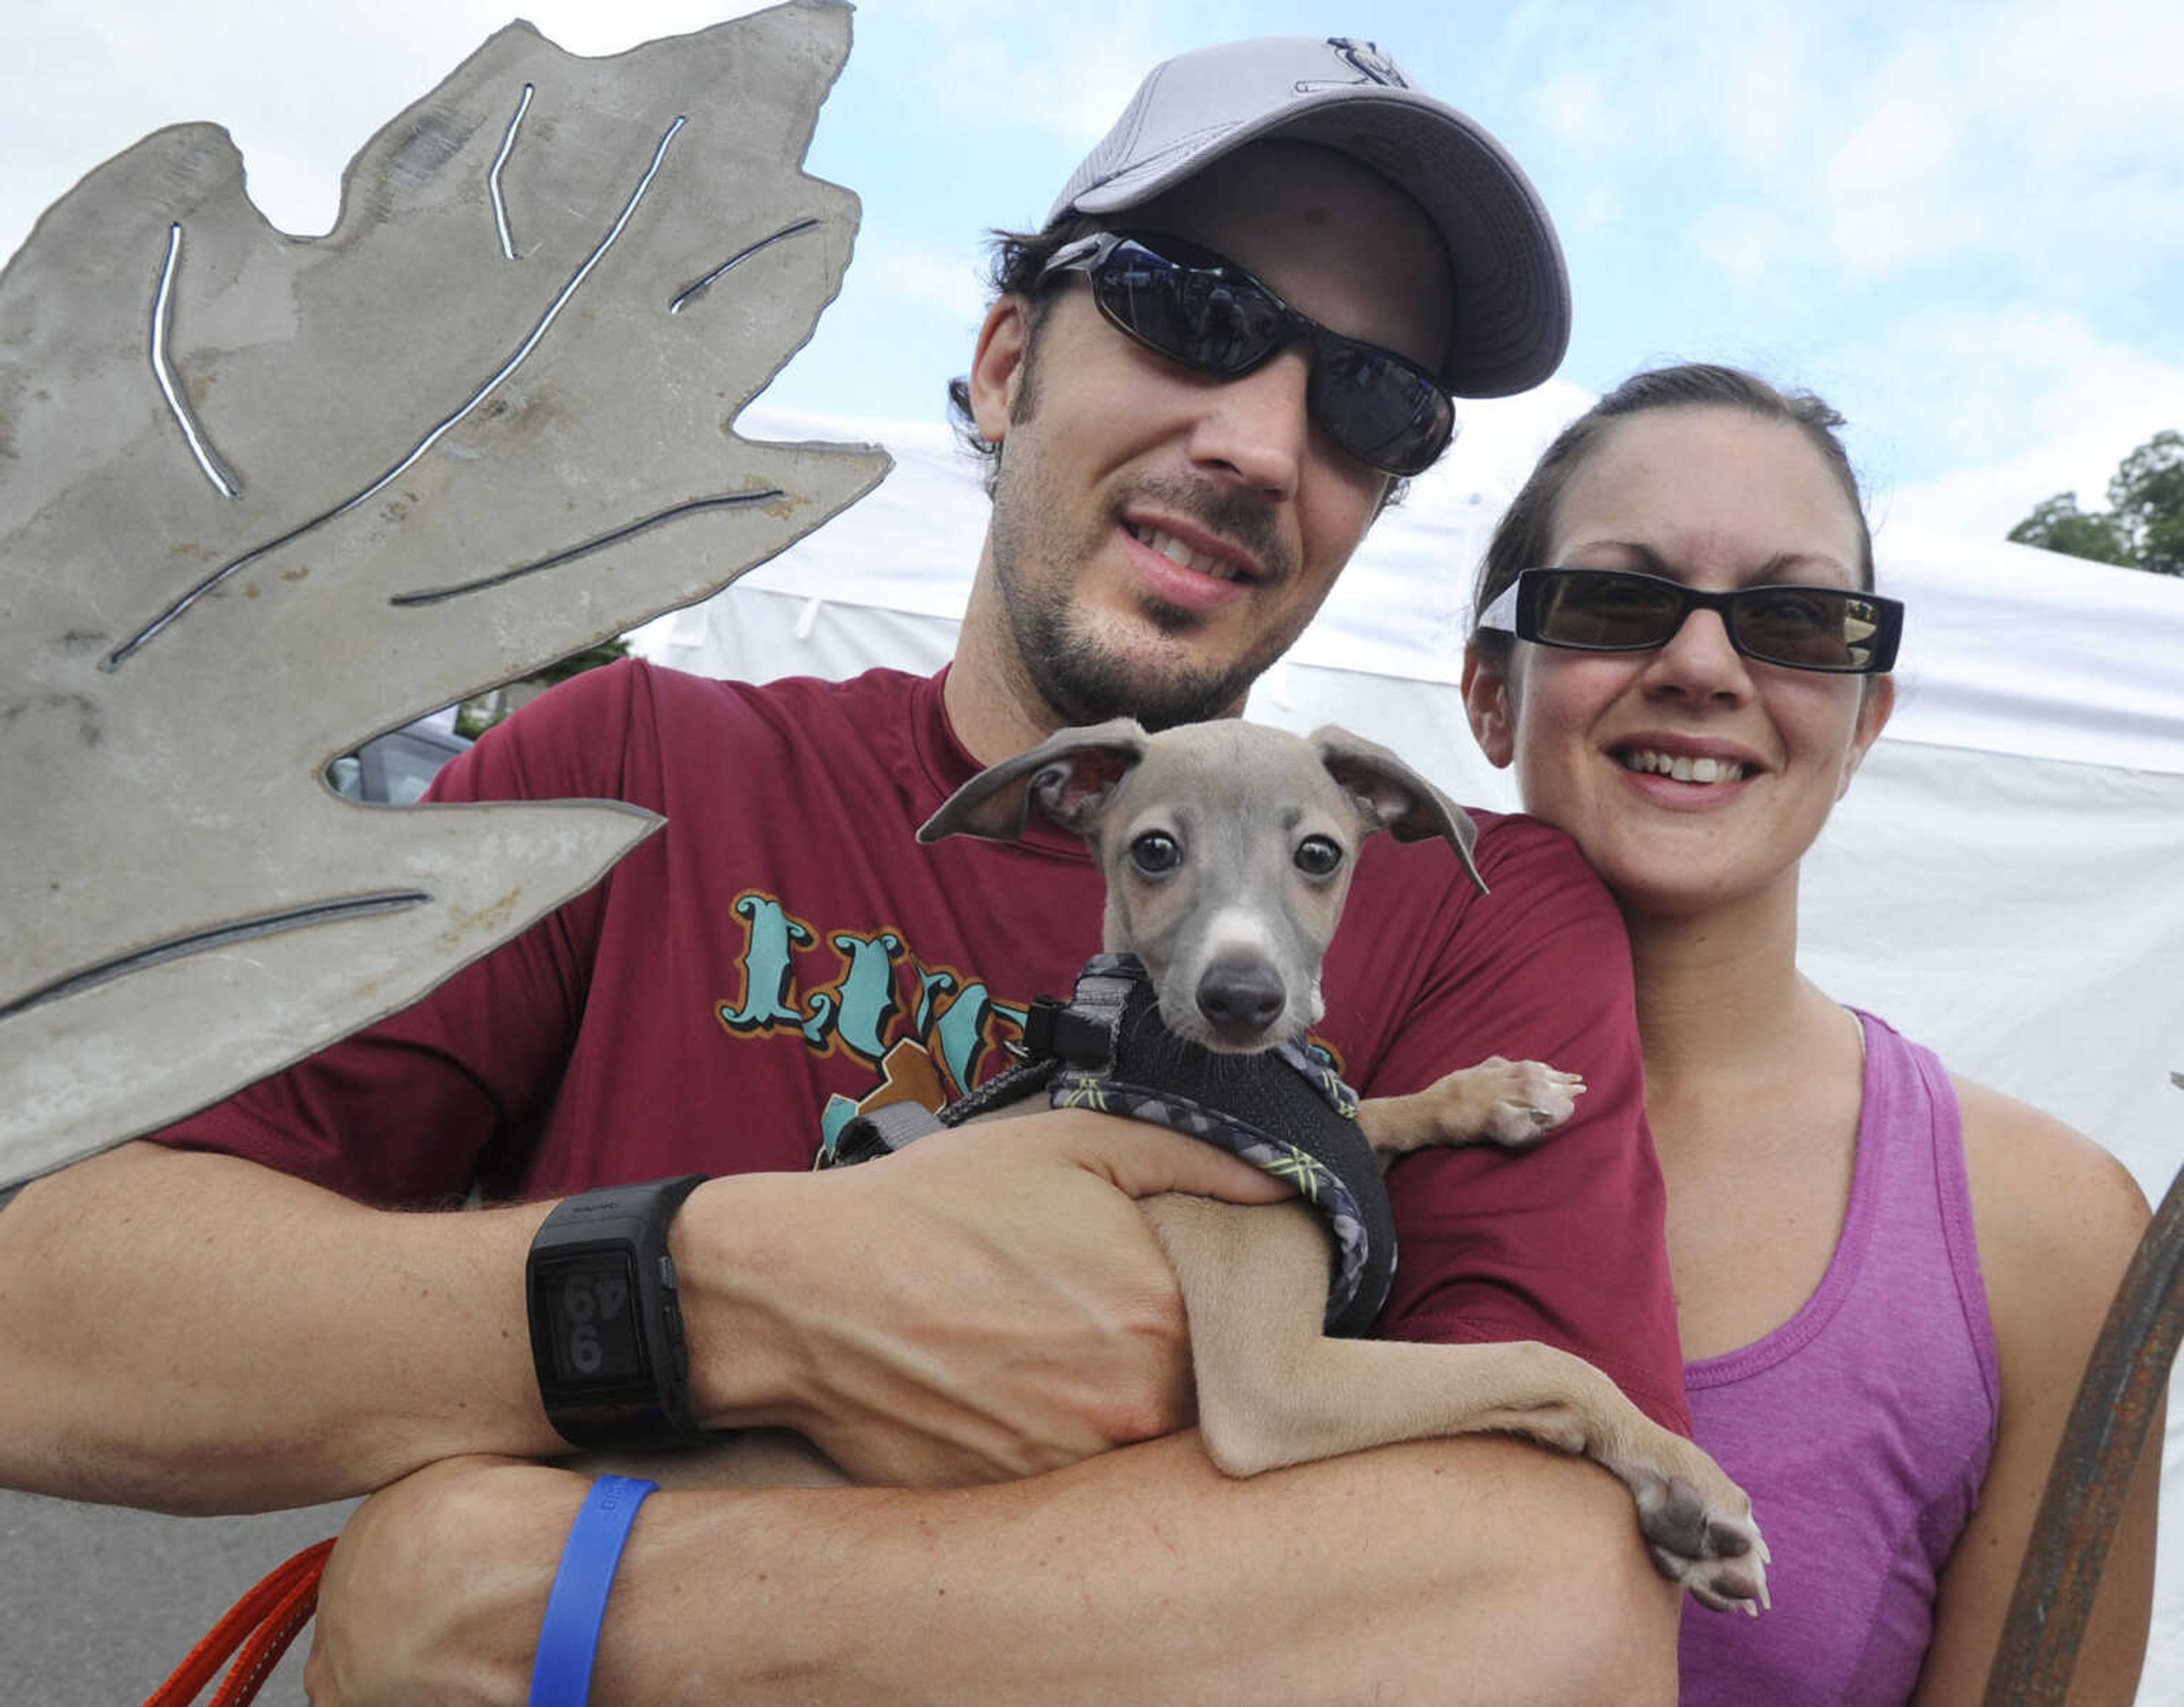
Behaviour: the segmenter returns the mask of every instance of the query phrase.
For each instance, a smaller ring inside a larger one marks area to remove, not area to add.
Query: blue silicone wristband
[[[608,1475],[595,1480],[571,1527],[560,1559],[537,1646],[528,1707],[587,1707],[594,1660],[609,1596],[625,1543],[642,1504],[659,1486],[654,1482]]]

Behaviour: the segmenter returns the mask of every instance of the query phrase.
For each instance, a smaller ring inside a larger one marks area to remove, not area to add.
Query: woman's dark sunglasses
[[[1793,669],[1842,674],[1880,674],[1892,669],[1903,627],[1903,605],[1896,599],[1826,586],[1757,585],[1727,592],[1702,592],[1674,581],[1635,571],[1569,568],[1526,569],[1479,616],[1479,627],[1514,632],[1520,639],[1568,649],[1617,652],[1658,649],[1674,639],[1693,609],[1708,609],[1719,615],[1733,648],[1748,658]]]
[[[1439,458],[1455,434],[1455,413],[1450,394],[1426,372],[1393,352],[1329,331],[1295,309],[1241,268],[1211,253],[1170,236],[1098,233],[1067,243],[1041,269],[1040,281],[1063,271],[1086,273],[1100,311],[1117,328],[1146,347],[1195,371],[1229,380],[1248,374],[1293,342],[1305,341],[1312,350],[1306,405],[1312,420],[1343,450],[1374,468],[1401,477],[1421,473]]]

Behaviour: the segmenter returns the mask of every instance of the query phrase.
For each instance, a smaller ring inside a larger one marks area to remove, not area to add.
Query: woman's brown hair
[[[1748,372],[1716,364],[1687,364],[1646,370],[1628,379],[1563,429],[1545,453],[1494,531],[1474,587],[1473,643],[1497,662],[1506,661],[1513,637],[1504,633],[1477,630],[1475,613],[1484,610],[1527,568],[1546,567],[1559,502],[1571,479],[1600,448],[1616,421],[1652,410],[1725,407],[1796,427],[1802,431],[1840,482],[1857,520],[1859,536],[1859,585],[1871,591],[1875,576],[1872,543],[1858,478],[1836,431],[1845,419],[1819,397],[1808,391],[1784,392]]]

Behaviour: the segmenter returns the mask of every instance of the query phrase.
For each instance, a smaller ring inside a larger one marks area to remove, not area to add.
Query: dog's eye
[[[1164,876],[1174,870],[1183,862],[1183,851],[1179,842],[1171,835],[1162,831],[1147,831],[1136,837],[1130,844],[1129,855],[1132,865],[1140,874],[1149,876]]]
[[[1298,845],[1293,854],[1293,861],[1297,869],[1308,876],[1320,878],[1329,876],[1340,866],[1344,856],[1340,846],[1331,838],[1321,834],[1306,837]]]

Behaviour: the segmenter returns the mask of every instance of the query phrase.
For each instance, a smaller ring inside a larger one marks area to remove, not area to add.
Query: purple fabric
[[[1850,1201],[1835,1257],[1818,1290],[1791,1321],[1752,1346],[1685,1365],[1696,1438],[1748,1492],[1774,1555],[1769,1574],[1774,1609],[1756,1620],[1685,1607],[1680,1646],[1682,1707],[1897,1703],[1910,1695],[1931,1632],[1936,1578],[1974,1509],[1994,1439],[1999,1396],[1994,1341],[1976,1254],[1957,1098],[1938,1059],[1875,1018],[1860,1015],[1868,1046],[1864,1101]]]

